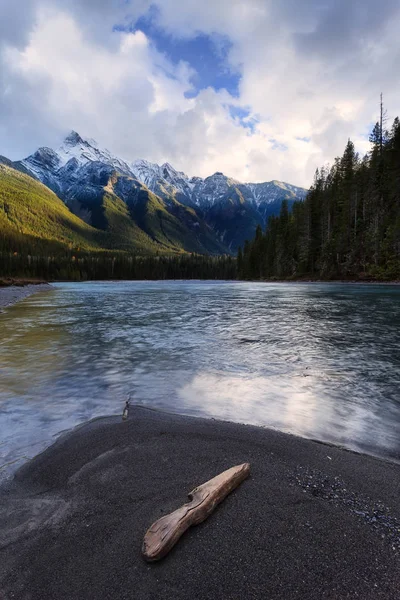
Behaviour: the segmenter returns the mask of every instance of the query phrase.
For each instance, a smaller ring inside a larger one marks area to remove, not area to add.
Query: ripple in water
[[[53,289],[31,297],[0,313],[0,473],[7,474],[48,445],[59,432],[96,416],[121,413],[126,395],[131,394],[133,402],[173,412],[269,426],[396,460],[400,454],[400,288],[395,286],[332,284],[282,284],[203,282],[57,283]]]

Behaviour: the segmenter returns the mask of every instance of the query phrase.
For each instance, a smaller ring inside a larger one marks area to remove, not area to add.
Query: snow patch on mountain
[[[89,162],[102,162],[113,167],[120,172],[126,175],[132,175],[129,165],[124,161],[116,157],[107,149],[100,149],[96,141],[91,139],[87,140],[83,139],[77,132],[71,131],[59,148],[55,151],[60,158],[62,167],[73,158],[77,160],[80,166]]]
[[[245,184],[254,196],[255,204],[258,206],[263,203],[267,202],[271,203],[283,198],[300,200],[304,199],[307,193],[307,190],[288,184],[274,180],[274,181],[262,183],[249,183]]]
[[[259,209],[261,213],[265,214],[265,205],[274,204],[284,199],[293,200],[303,199],[307,193],[305,189],[282,182],[276,181],[261,183],[242,183],[219,172],[205,178],[197,177],[188,177],[184,172],[176,170],[168,161],[161,165],[140,159],[129,163],[113,155],[109,150],[100,148],[95,140],[82,138],[77,132],[71,131],[57,150],[49,148],[41,148],[20,163],[37,178],[55,190],[65,189],[80,180],[79,173],[83,176],[82,167],[93,164],[94,170],[100,171],[106,166],[124,175],[137,180],[156,194],[165,199],[175,198],[184,204],[206,210],[233,197],[241,197],[243,202],[248,202]],[[93,169],[89,169],[93,178]]]

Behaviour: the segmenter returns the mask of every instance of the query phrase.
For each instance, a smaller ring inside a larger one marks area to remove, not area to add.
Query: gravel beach
[[[39,284],[30,284],[18,286],[14,285],[2,287],[0,285],[0,310],[6,307],[16,303],[21,300],[33,294],[50,288],[49,284],[45,283],[41,283]]]
[[[134,407],[127,422],[115,417],[97,419],[66,434],[44,452],[21,468],[0,494],[0,598],[24,600],[215,599],[318,599],[325,598],[398,599],[400,582],[400,522],[399,465],[272,430],[217,421],[185,417]],[[246,461],[251,463],[251,477],[229,496],[204,523],[187,531],[169,555],[158,563],[146,564],[140,555],[144,533],[155,520],[185,503],[190,490],[227,468]]]

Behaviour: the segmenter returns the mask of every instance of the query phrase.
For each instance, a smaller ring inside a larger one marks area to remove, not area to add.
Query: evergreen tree
[[[380,117],[370,136],[371,150],[361,161],[355,151],[354,144],[349,139],[342,157],[336,158],[331,168],[325,167],[316,171],[313,183],[304,202],[295,202],[290,214],[284,201],[279,217],[270,217],[265,233],[258,230],[254,239],[246,243],[239,277],[269,279],[294,277],[395,279],[400,278],[400,120],[396,118],[390,131],[386,131],[386,115],[381,98]]]
[[[239,245],[237,257],[237,268],[238,276],[239,278],[243,278],[243,254],[242,249]]]

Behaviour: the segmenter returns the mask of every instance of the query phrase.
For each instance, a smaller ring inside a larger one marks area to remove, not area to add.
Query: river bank
[[[51,447],[21,468],[7,489],[2,490],[0,507],[0,587],[4,599],[36,600],[127,599],[247,598],[311,599],[330,598],[397,599],[400,582],[400,499],[398,487],[400,469],[398,465],[269,429],[180,416],[134,407],[125,423],[118,417],[97,419],[63,436]],[[149,566],[139,555],[144,534],[153,521],[187,501],[187,492],[227,468],[246,461],[251,463],[251,476],[221,504],[204,523],[189,530],[163,561]]]
[[[6,307],[14,304],[25,298],[26,298],[33,294],[50,288],[49,284],[43,281],[33,282],[30,280],[0,280],[0,310]]]
[[[278,284],[276,283],[288,284],[292,283],[297,284],[344,284],[359,285],[381,285],[383,286],[400,285],[400,279],[393,280],[371,279],[330,279],[294,278],[290,278],[288,279],[260,279],[251,280],[252,282],[257,283]],[[250,281],[248,280],[237,280],[240,281]]]

